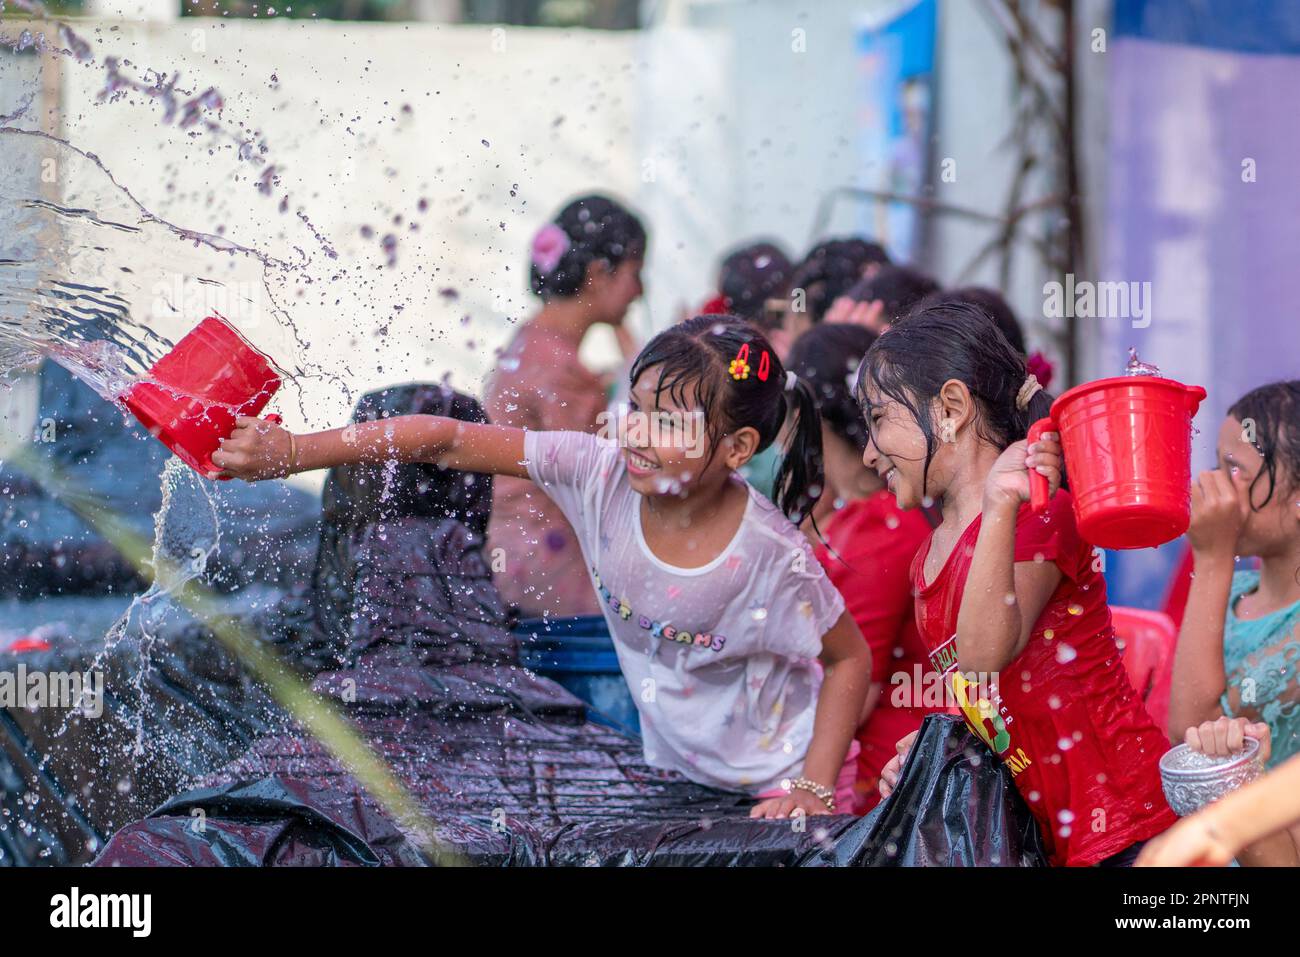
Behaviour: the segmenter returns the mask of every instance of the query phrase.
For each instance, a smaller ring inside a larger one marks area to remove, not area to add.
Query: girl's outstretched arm
[[[1243,505],[1228,475],[1220,469],[1200,474],[1191,489],[1191,522],[1187,536],[1193,552],[1194,573],[1175,652],[1168,733],[1172,742],[1182,742],[1186,729],[1222,715],[1220,698],[1227,686],[1223,651],[1224,629],[1233,576],[1235,544],[1244,518]]]
[[[253,481],[341,465],[395,460],[399,462],[429,462],[465,471],[529,478],[524,459],[524,429],[473,423],[433,415],[407,415],[350,425],[344,428],[294,436],[274,423],[252,417],[238,416],[234,433],[211,458],[225,476]]]
[[[1046,433],[1030,448],[1022,441],[1013,444],[1002,453],[986,480],[981,523],[958,616],[956,642],[959,668],[965,672],[999,673],[1025,648],[1034,626],[1061,579],[1061,572],[1052,562],[1015,562],[1015,541],[1017,520],[1021,503],[1029,499],[1027,466],[1037,468],[1048,477],[1052,494],[1060,484],[1060,447],[1055,433]]]

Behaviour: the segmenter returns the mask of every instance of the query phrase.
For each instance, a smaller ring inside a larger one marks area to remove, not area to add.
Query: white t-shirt
[[[824,573],[804,536],[762,495],[747,485],[749,499],[738,533],[715,559],[698,568],[679,568],[660,561],[646,545],[640,518],[641,495],[630,488],[619,444],[586,433],[529,431],[524,442],[529,476],[557,503],[575,529],[640,717],[646,760],[652,766],[676,770],[698,783],[756,794],[800,773],[812,733],[821,677],[821,639],[844,611],[843,599]]]

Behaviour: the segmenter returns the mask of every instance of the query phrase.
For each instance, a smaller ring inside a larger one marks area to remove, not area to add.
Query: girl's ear
[[[949,379],[941,387],[937,396],[937,413],[941,429],[948,430],[955,436],[974,416],[974,401],[966,384],[956,379]],[[944,421],[951,422],[951,425],[944,425]]]
[[[749,426],[740,428],[723,439],[728,443],[724,459],[727,466],[734,470],[740,468],[752,458],[757,448],[759,441],[759,434],[757,430]]]

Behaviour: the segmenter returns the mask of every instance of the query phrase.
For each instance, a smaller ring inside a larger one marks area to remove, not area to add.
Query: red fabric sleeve
[[[1034,515],[1027,503],[1021,507],[1017,520],[1014,562],[1053,561],[1064,576],[1073,581],[1078,580],[1082,562],[1091,550],[1079,535],[1073,509],[1072,497],[1068,492],[1060,490],[1050,499],[1046,512]]]

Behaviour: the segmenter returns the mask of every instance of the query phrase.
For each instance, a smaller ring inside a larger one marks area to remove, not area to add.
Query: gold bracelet
[[[803,790],[812,794],[823,802],[831,813],[835,812],[836,808],[833,789],[821,785],[804,777],[800,777],[789,781],[789,791]]]

